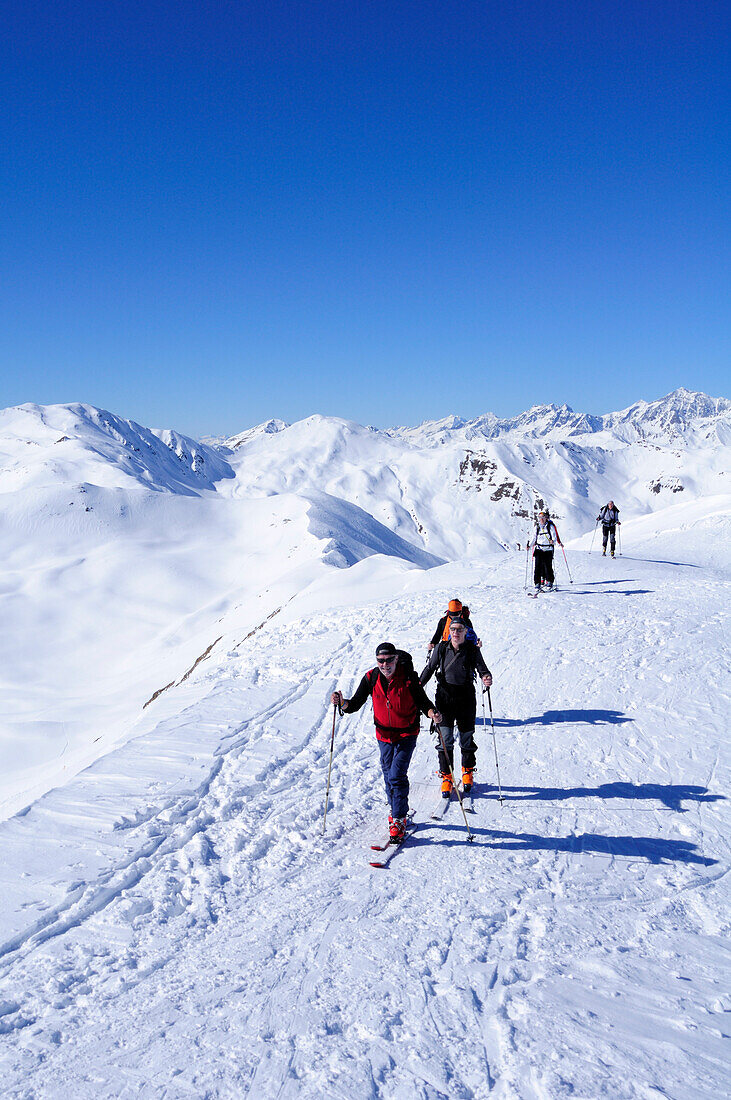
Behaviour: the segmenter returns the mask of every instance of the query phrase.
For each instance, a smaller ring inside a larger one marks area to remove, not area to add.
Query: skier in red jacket
[[[420,724],[420,712],[438,723],[442,717],[427,697],[414,669],[410,655],[398,650],[391,642],[383,642],[376,649],[377,666],[364,674],[352,698],[346,699],[339,690],[332,693],[331,702],[343,712],[352,713],[361,709],[368,697],[372,698],[375,726],[387,796],[391,809],[389,817],[389,832],[392,840],[398,841],[404,836],[409,794],[408,767],[415,748]]]

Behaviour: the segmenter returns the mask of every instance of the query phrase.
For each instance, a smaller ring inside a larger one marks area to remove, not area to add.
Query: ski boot
[[[604,548],[602,552],[602,556],[606,556],[606,548]]]
[[[448,773],[440,773],[442,782],[441,785],[441,791],[443,799],[450,799],[453,788],[452,776]]]
[[[615,556],[615,552],[613,549],[610,553],[610,555],[613,559]]]
[[[398,844],[404,839],[406,823],[405,819],[397,818],[392,820],[392,822],[389,827],[390,844]]]
[[[467,768],[463,766],[462,771],[463,794],[468,797],[471,793],[473,784],[473,768]]]

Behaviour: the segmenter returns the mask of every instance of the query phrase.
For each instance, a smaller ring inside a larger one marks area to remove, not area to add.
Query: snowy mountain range
[[[292,425],[274,419],[225,440],[198,442],[171,430],[150,429],[88,405],[24,406],[0,411],[0,541],[6,630],[0,635],[0,665],[6,673],[0,733],[0,755],[11,812],[31,791],[42,790],[53,772],[47,750],[61,743],[66,771],[93,758],[91,731],[103,721],[103,743],[128,736],[145,702],[184,673],[216,637],[216,622],[233,614],[245,635],[290,599],[301,603],[310,585],[327,582],[330,572],[382,555],[396,568],[432,568],[449,562],[484,561],[525,544],[536,510],[548,506],[565,542],[593,532],[598,506],[614,497],[625,522],[731,493],[731,401],[679,389],[665,398],[601,417],[573,413],[567,406],[541,406],[502,422],[490,413],[471,422],[452,417],[411,428],[380,430],[338,418],[313,416]],[[32,749],[22,758],[10,747],[31,730]]]
[[[489,414],[468,422],[455,417],[384,431],[333,418],[311,417],[291,426],[274,420],[216,444],[234,468],[237,492],[306,494],[315,487],[362,508],[404,539],[445,560],[488,553],[523,541],[537,509],[548,506],[569,539],[592,527],[598,506],[614,496],[627,517],[663,508],[681,492],[687,500],[730,490],[728,448],[731,444],[731,401],[681,389],[654,403],[639,402],[628,409],[601,417],[575,413],[567,406],[539,406],[506,421]]]
[[[171,430],[149,429],[88,405],[26,406],[0,411],[0,488],[4,525],[48,525],[43,537],[52,541],[62,531],[75,531],[82,540],[119,525],[120,535],[132,516],[152,507],[144,492],[236,504],[229,511],[240,516],[244,502],[277,497],[300,499],[328,559],[348,566],[368,553],[385,552],[423,565],[508,550],[525,541],[537,509],[547,507],[569,540],[592,528],[599,506],[614,497],[625,519],[664,509],[681,495],[687,501],[731,491],[731,401],[681,389],[654,403],[639,402],[625,410],[600,417],[574,413],[568,406],[539,406],[506,421],[489,414],[470,421],[450,417],[411,428],[380,430],[337,418],[313,416],[292,425],[274,419],[224,440],[195,441]]]
[[[22,406],[0,412],[0,812],[0,1073],[4,1097],[80,1098],[227,1096],[393,1100],[563,1100],[567,1098],[714,1100],[727,1089],[727,955],[730,849],[727,745],[731,566],[731,401],[683,391],[598,418],[551,404],[503,421],[492,415],[383,430],[318,415],[291,425],[273,419],[224,440],[197,441],[170,430],[149,429],[88,405]],[[470,845],[457,806],[435,823],[436,755],[424,729],[409,769],[417,832],[385,872],[368,866],[387,812],[369,708],[337,719],[329,698],[336,686],[350,695],[382,639],[394,639],[419,661],[439,615],[455,593],[469,603],[494,680],[488,709],[477,710],[477,793]],[[557,564],[559,591],[524,598],[530,562],[523,548],[537,508],[549,506],[568,548]],[[612,496],[622,510],[622,554],[614,560],[591,551],[598,507]],[[322,830],[329,745],[334,746],[327,831]]]

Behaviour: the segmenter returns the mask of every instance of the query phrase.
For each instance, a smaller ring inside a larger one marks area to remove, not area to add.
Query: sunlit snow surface
[[[279,1097],[346,1098],[714,1098],[726,1095],[729,1073],[728,842],[729,589],[731,585],[731,501],[697,445],[684,456],[706,493],[671,494],[622,524],[622,557],[602,559],[589,523],[564,530],[574,584],[558,559],[559,592],[530,600],[523,593],[526,559],[517,549],[442,563],[455,532],[435,520],[448,488],[431,481],[431,543],[408,538],[399,503],[392,526],[366,504],[374,480],[387,490],[390,476],[364,444],[364,464],[334,462],[328,423],[318,429],[331,477],[352,491],[340,497],[330,482],[295,484],[296,447],[276,466],[240,469],[287,428],[264,432],[228,454],[171,436],[152,482],[133,451],[100,454],[95,412],[78,405],[68,415],[80,454],[61,460],[63,444],[33,436],[44,457],[36,466],[17,456],[27,430],[10,409],[17,435],[4,433],[0,489],[3,797],[7,819],[0,827],[0,1074],[3,1095],[15,1097]],[[418,832],[385,872],[370,869],[368,844],[382,833],[386,813],[370,711],[337,722],[327,835],[321,835],[334,686],[350,694],[380,641],[389,637],[421,659],[439,613],[455,593],[470,604],[495,681],[492,693],[504,804],[497,802],[493,741],[479,711],[478,794],[471,847],[456,806],[442,823],[428,819],[437,794],[434,751],[425,728],[411,770]],[[459,503],[478,538],[490,507],[475,493],[475,506]],[[217,470],[212,478],[195,468],[194,448]],[[54,434],[58,412],[41,410]],[[556,494],[568,467],[555,465]],[[127,437],[126,421],[103,427]],[[301,468],[317,466],[310,447]]]

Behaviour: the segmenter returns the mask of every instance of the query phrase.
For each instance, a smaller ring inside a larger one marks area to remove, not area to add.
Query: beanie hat
[[[376,657],[393,656],[397,653],[396,647],[390,642],[383,642],[378,645],[375,652]]]
[[[457,598],[450,600],[448,607],[449,613],[456,613],[461,612],[462,608],[462,603]]]

